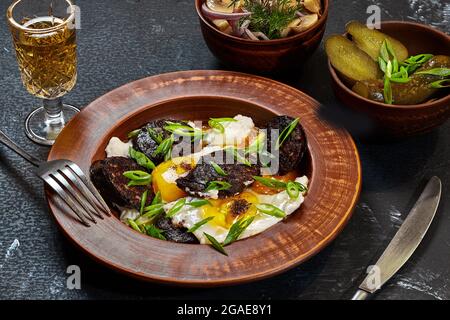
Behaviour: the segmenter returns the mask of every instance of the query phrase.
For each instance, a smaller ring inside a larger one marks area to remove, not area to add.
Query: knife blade
[[[407,217],[375,265],[368,268],[368,274],[360,285],[358,290],[351,300],[364,300],[379,289],[402,267],[411,256],[419,245],[426,233],[434,217],[437,210],[441,195],[442,184],[439,178],[435,176],[430,179],[421,195],[409,213]]]

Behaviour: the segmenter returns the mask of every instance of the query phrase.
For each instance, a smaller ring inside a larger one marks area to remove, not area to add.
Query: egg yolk
[[[187,196],[187,193],[181,189],[177,186],[176,182],[172,181],[167,181],[164,176],[164,174],[171,170],[173,175],[179,176],[187,172],[196,165],[192,157],[179,157],[164,162],[160,164],[153,170],[152,175],[152,182],[153,188],[155,193],[160,191],[162,200],[166,202],[171,202]]]
[[[256,215],[257,211],[254,205],[258,203],[258,198],[252,192],[245,191],[240,194],[233,197],[222,199],[210,199],[210,205],[206,205],[202,207],[202,219],[213,216],[214,218],[209,222],[228,229],[237,220],[243,217],[248,217]]]
[[[276,194],[282,191],[283,191],[283,189],[279,189],[271,188],[257,181],[256,181],[251,185],[251,190],[259,194],[270,194],[268,195]],[[293,181],[299,176],[296,171],[291,171],[285,175],[279,176],[280,175],[268,176],[262,176],[265,178],[273,178],[280,181],[285,182]]]

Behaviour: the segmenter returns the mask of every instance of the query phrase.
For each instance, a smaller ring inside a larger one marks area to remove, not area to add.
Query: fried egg
[[[291,199],[286,191],[282,191],[275,194],[260,194],[249,188],[239,194],[233,197],[222,199],[209,199],[210,204],[206,204],[201,207],[190,206],[189,202],[201,200],[199,198],[189,197],[186,198],[186,203],[172,218],[172,222],[176,225],[182,226],[188,229],[193,227],[197,223],[211,216],[214,218],[193,232],[201,244],[209,243],[204,233],[211,235],[219,242],[223,242],[234,222],[243,217],[254,217],[253,221],[244,231],[237,240],[246,238],[260,233],[284,219],[259,212],[254,205],[261,204],[270,204],[282,210],[287,216],[293,213],[300,207],[304,200],[304,194],[300,194],[297,199]],[[309,179],[305,176],[295,178],[295,181],[307,186]],[[176,201],[172,201],[164,206],[164,210],[167,212],[175,205]]]
[[[105,149],[106,155],[108,157],[113,157],[118,156],[125,157],[129,157],[129,148],[132,147],[132,141],[123,142],[117,137],[112,137],[109,142]]]
[[[176,181],[178,178],[186,176],[192,168],[193,169],[201,157],[211,153],[222,149],[219,147],[205,147],[199,152],[183,157],[177,157],[159,164],[152,172],[152,184],[155,193],[159,191],[164,202],[171,202],[184,197],[187,196],[187,192],[177,187]]]
[[[207,145],[214,146],[232,146],[243,147],[247,146],[257,137],[258,133],[258,129],[253,122],[252,118],[240,115],[236,115],[233,119],[235,121],[225,121],[220,124],[223,126],[223,133],[218,131],[214,129],[209,129],[207,132],[205,141]]]

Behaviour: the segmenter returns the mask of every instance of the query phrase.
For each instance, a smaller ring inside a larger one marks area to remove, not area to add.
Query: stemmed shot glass
[[[11,32],[23,84],[29,93],[43,100],[43,105],[29,114],[25,122],[25,130],[28,137],[34,142],[45,145],[52,145],[65,124],[79,111],[76,107],[62,103],[62,97],[73,89],[77,79],[76,33],[75,22],[76,9],[70,0],[17,0],[8,8],[7,17]]]

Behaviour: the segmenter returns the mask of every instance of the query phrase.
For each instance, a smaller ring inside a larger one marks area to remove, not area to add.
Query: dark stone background
[[[30,165],[2,146],[0,151],[0,298],[7,299],[162,299],[167,298],[186,299],[190,298],[309,299],[345,299],[351,296],[367,266],[378,257],[402,222],[429,177],[436,175],[441,178],[444,186],[441,204],[434,222],[420,247],[406,265],[382,290],[376,299],[450,299],[450,197],[448,192],[450,184],[450,121],[428,134],[396,142],[381,144],[358,142],[363,168],[363,191],[353,217],[343,232],[329,247],[306,263],[290,271],[271,279],[238,287],[196,290],[173,288],[138,282],[120,275],[94,263],[70,245],[58,230],[47,209],[41,181],[33,175]],[[79,55],[79,80],[76,88],[65,99],[78,106],[84,106],[97,97],[121,85],[140,78],[170,71],[198,69],[226,69],[209,52],[202,39],[192,0],[98,0],[94,1],[80,0],[82,29],[78,33]],[[35,155],[45,159],[49,149],[32,144],[24,135],[23,120],[38,102],[26,92],[21,83],[6,21],[2,17],[0,24],[0,128]],[[352,19],[366,20],[367,5],[376,4],[381,6],[383,20],[396,19],[424,22],[449,32],[450,18],[450,4],[448,0],[397,0],[341,0],[332,2],[326,34],[341,33],[346,22]],[[324,51],[322,46],[299,73],[288,82],[328,105],[332,114],[339,114],[341,106],[329,106],[335,101],[331,89]],[[66,290],[66,268],[73,264],[80,265],[82,272],[82,290]],[[4,13],[10,1],[0,0],[0,13]]]

